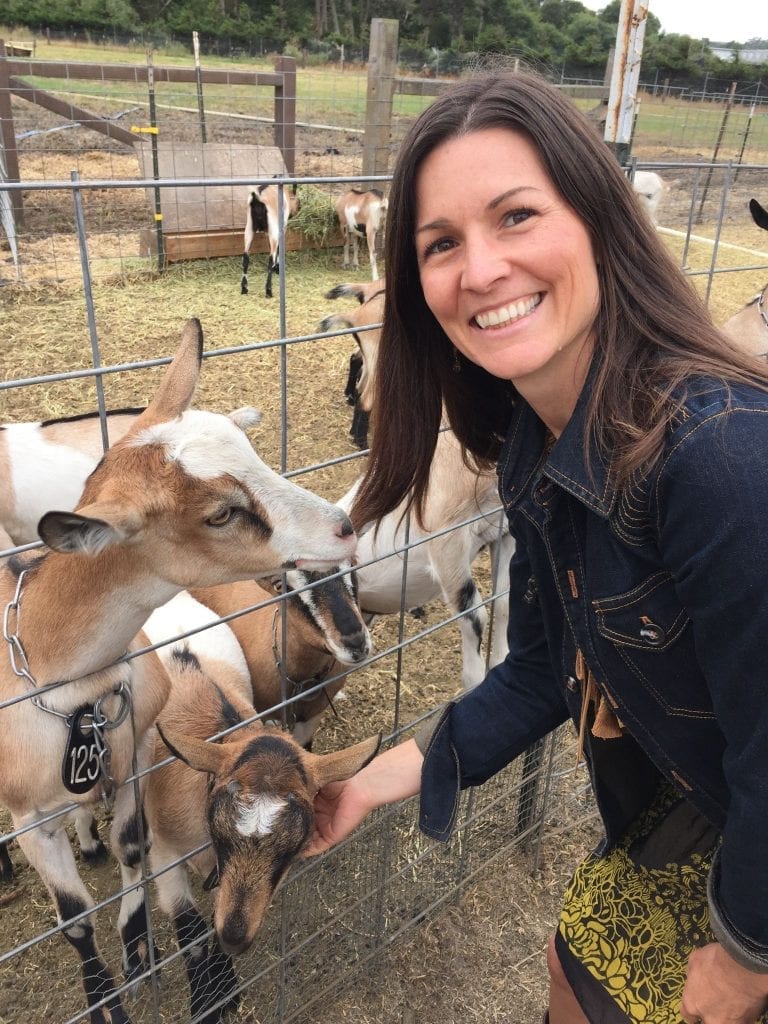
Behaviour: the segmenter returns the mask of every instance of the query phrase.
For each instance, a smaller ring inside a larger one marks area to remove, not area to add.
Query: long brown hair
[[[421,515],[443,408],[470,464],[487,469],[495,462],[508,425],[516,393],[514,387],[460,356],[461,373],[454,372],[454,348],[426,304],[419,280],[415,243],[417,174],[424,159],[444,141],[479,130],[502,127],[528,135],[555,187],[590,231],[599,268],[600,302],[595,324],[597,375],[589,401],[586,428],[604,452],[612,452],[615,481],[620,487],[632,473],[649,468],[662,450],[665,428],[683,399],[671,395],[688,376],[704,373],[724,380],[768,383],[768,371],[753,358],[735,349],[713,324],[701,299],[660,241],[612,152],[572,102],[538,75],[528,72],[477,75],[450,88],[419,116],[401,146],[391,186],[385,247],[387,290],[374,397],[371,456],[352,514],[357,526],[385,515],[407,497]]]

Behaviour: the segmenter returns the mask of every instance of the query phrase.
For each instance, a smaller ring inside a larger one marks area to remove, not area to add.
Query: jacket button
[[[570,692],[574,692],[578,691],[579,687],[579,683],[574,676],[568,675],[565,680],[565,686]]]
[[[663,645],[666,639],[666,634],[664,629],[660,626],[651,622],[647,622],[642,625],[639,635],[644,642],[650,646],[657,647]]]

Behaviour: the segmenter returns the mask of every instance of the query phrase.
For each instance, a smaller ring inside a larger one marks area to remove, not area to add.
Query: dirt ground
[[[446,1024],[537,1024],[546,1000],[544,945],[556,919],[559,896],[576,861],[597,839],[582,770],[564,776],[563,811],[542,846],[539,871],[532,875],[531,855],[516,853],[490,864],[466,889],[459,901],[382,951],[349,986],[303,1016],[304,1024]],[[254,300],[246,308],[237,294],[237,260],[223,261],[209,272],[174,268],[175,302],[143,271],[123,273],[137,253],[138,232],[148,224],[148,203],[141,190],[108,192],[84,197],[94,271],[109,267],[105,289],[97,292],[97,316],[106,362],[169,354],[180,319],[203,308],[214,344],[275,337],[277,312]],[[0,293],[6,343],[0,342],[0,369],[5,380],[88,364],[87,333],[70,197],[39,191],[26,193],[23,237],[24,285],[16,285],[9,253],[0,249]],[[409,648],[399,683],[394,656],[380,661],[352,680],[336,717],[329,716],[319,735],[319,749],[329,749],[377,731],[388,731],[454,694],[460,670],[459,631],[450,627]],[[350,454],[349,411],[340,396],[351,342],[344,338],[322,347],[300,346],[290,361],[290,468]],[[77,994],[71,958],[57,937],[0,966],[0,1024],[60,1024]],[[254,431],[254,440],[267,461],[279,465],[279,398],[277,349],[206,362],[199,402],[219,409],[252,401],[264,410],[264,424]],[[135,158],[89,133],[67,131],[26,141],[21,154],[24,180],[67,180],[72,169],[92,179],[131,178],[139,174]],[[659,215],[663,227],[684,233],[691,218],[694,232],[712,239],[723,181],[686,168],[675,172]],[[0,892],[3,940],[0,955],[53,925],[48,899],[16,849],[17,882]],[[297,260],[288,295],[290,331],[311,333],[326,308],[322,293],[342,276],[337,251],[324,258]],[[358,136],[299,131],[296,174],[311,176],[360,174],[362,149]],[[55,385],[0,392],[0,421],[77,412],[92,406],[93,396]],[[768,244],[748,218],[747,201],[765,185],[758,172],[743,172],[731,189],[723,214],[723,237],[735,246],[765,251]],[[721,320],[749,297],[766,272],[721,275],[711,296],[715,319]],[[108,383],[110,406],[145,401],[148,374],[125,374]],[[347,464],[310,475],[306,484],[329,497],[338,496],[354,478],[356,468]],[[271,135],[236,122],[211,123],[217,140],[271,141]],[[101,895],[117,887],[114,864],[87,873],[88,884]],[[383,621],[374,630],[376,649],[384,650],[396,640],[397,624]],[[196,130],[187,117],[167,115],[175,138],[192,138]],[[706,269],[712,250],[703,243],[689,252],[689,264]],[[734,267],[760,261],[746,252],[733,250]],[[256,1007],[238,1013],[238,1020],[264,1024]],[[637,152],[642,160],[674,160],[670,152]],[[442,610],[429,607],[426,624],[437,622]],[[412,634],[420,625],[409,618],[405,627]],[[110,963],[117,966],[117,952],[110,944]],[[163,986],[173,991],[172,971]],[[670,246],[684,243],[670,234]]]

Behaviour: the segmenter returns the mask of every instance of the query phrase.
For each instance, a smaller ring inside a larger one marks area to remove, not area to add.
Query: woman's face
[[[597,269],[590,236],[583,222],[559,195],[527,136],[507,129],[493,127],[444,142],[425,159],[417,175],[415,242],[422,288],[428,306],[453,344],[469,359],[497,377],[510,380],[533,405],[563,397],[563,389],[575,401],[586,374],[593,345],[593,328],[599,301]]]

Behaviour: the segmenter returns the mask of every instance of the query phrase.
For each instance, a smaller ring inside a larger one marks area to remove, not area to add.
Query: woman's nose
[[[506,270],[506,263],[501,250],[493,241],[483,237],[465,240],[461,284],[464,289],[481,292],[488,290],[493,284],[503,276]]]

